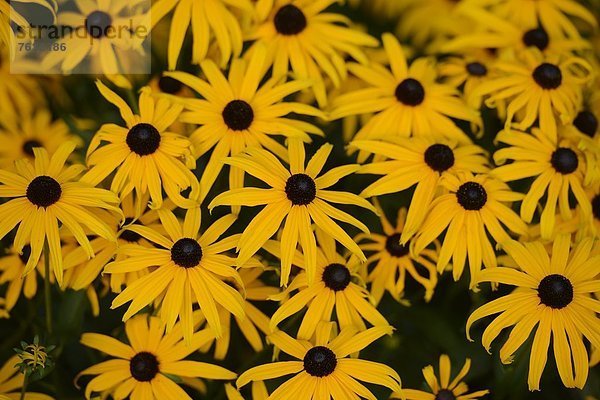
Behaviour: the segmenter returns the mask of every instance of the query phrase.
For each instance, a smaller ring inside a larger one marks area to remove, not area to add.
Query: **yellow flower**
[[[135,190],[137,195],[141,197],[149,192],[153,208],[160,208],[163,202],[162,191],[164,189],[169,199],[182,208],[197,207],[197,200],[184,198],[179,192],[191,186],[193,196],[197,196],[198,182],[190,168],[195,168],[195,160],[192,154],[192,146],[189,140],[183,136],[169,131],[169,127],[176,121],[183,108],[181,105],[175,105],[163,98],[156,100],[152,97],[149,88],[142,89],[139,101],[141,115],[135,115],[123,99],[98,81],[97,86],[104,98],[117,107],[126,123],[126,128],[111,123],[103,125],[93,138],[87,151],[87,162],[91,169],[81,179],[96,185],[101,182],[113,172],[117,171],[112,178],[111,189],[123,197]],[[99,147],[103,141],[106,145]]]
[[[33,161],[34,157],[33,148],[38,147],[44,147],[51,156],[64,142],[71,141],[81,145],[82,141],[79,136],[71,134],[70,129],[64,121],[60,120],[53,120],[49,111],[42,109],[31,115],[24,115],[20,118],[18,126],[13,126],[7,125],[5,130],[0,127],[0,143],[2,143],[2,148],[0,148],[0,168],[7,169],[11,169],[16,161],[23,158],[27,158]]]
[[[248,58],[262,45],[266,45],[269,65],[273,65],[273,76],[278,77],[285,76],[290,68],[298,79],[311,79],[318,104],[323,108],[327,103],[324,75],[328,77],[336,87],[340,86],[347,75],[346,63],[344,59],[347,55],[364,64],[369,63],[362,47],[377,47],[378,41],[367,34],[349,28],[350,21],[344,16],[323,11],[337,0],[275,0],[270,15],[246,35],[245,39],[256,42],[245,54]]]
[[[467,335],[475,321],[490,315],[501,313],[483,332],[482,345],[489,351],[490,345],[503,328],[515,325],[500,351],[500,360],[506,364],[510,363],[516,350],[525,342],[537,325],[531,351],[528,380],[529,390],[539,390],[539,382],[547,361],[547,354],[551,335],[557,368],[563,384],[567,387],[583,388],[587,379],[589,366],[588,354],[583,340],[584,336],[594,347],[600,347],[600,321],[595,314],[600,308],[600,302],[590,297],[590,293],[600,290],[600,281],[596,279],[600,271],[600,255],[590,256],[593,240],[585,239],[572,249],[569,235],[561,235],[554,241],[551,256],[541,242],[520,243],[510,240],[501,246],[522,270],[503,267],[484,270],[478,277],[478,282],[491,282],[517,286],[512,293],[487,303],[473,312],[467,322]]]
[[[286,118],[287,114],[294,113],[299,115],[322,116],[320,111],[307,105],[294,102],[284,102],[283,99],[310,85],[309,81],[291,81],[286,83],[275,77],[261,85],[266,71],[266,49],[259,45],[248,63],[238,58],[233,61],[227,79],[212,60],[206,60],[200,64],[208,82],[186,73],[176,72],[167,74],[198,92],[204,99],[196,99],[182,100],[188,111],[182,114],[181,120],[187,123],[201,125],[189,136],[195,148],[195,156],[199,157],[213,149],[210,159],[204,169],[200,183],[203,195],[206,196],[223,167],[222,159],[230,155],[236,155],[251,147],[263,147],[287,161],[287,150],[271,137],[276,135],[299,138],[307,142],[311,140],[307,132],[323,136],[322,130],[307,122]],[[231,168],[229,175],[230,189],[237,189],[243,186],[244,170],[239,168]]]
[[[370,295],[362,283],[362,279],[358,274],[360,264],[355,255],[344,257],[337,252],[335,240],[317,229],[317,264],[316,279],[313,284],[309,284],[306,271],[300,272],[291,282],[288,288],[279,295],[271,296],[271,300],[283,300],[276,312],[272,315],[270,323],[270,330],[274,332],[282,321],[296,314],[306,306],[307,310],[302,321],[297,334],[297,339],[310,340],[321,321],[332,321],[334,307],[340,328],[354,327],[359,330],[366,330],[365,320],[374,326],[388,326],[388,323],[371,302]],[[277,244],[269,241],[264,248],[280,257]],[[294,263],[305,271],[306,268],[299,254],[295,258]],[[290,297],[291,292],[298,292]]]
[[[478,146],[471,144],[462,144],[441,138],[429,137],[408,138],[392,138],[388,141],[377,141],[359,140],[351,142],[350,146],[367,153],[372,153],[378,157],[385,157],[383,161],[372,162],[363,166],[357,173],[384,175],[362,191],[361,196],[370,197],[400,192],[415,186],[414,193],[412,197],[401,238],[401,243],[405,244],[417,231],[421,226],[432,202],[440,190],[442,180],[445,175],[456,175],[461,172],[480,173],[489,171],[487,158],[484,150]]]
[[[409,242],[404,245],[400,244],[400,237],[405,228],[405,224],[407,212],[406,208],[399,208],[395,226],[390,223],[384,213],[376,203],[380,215],[380,219],[384,234],[371,233],[371,235],[359,234],[356,240],[363,251],[369,256],[367,260],[368,265],[372,267],[367,277],[367,281],[371,284],[370,292],[376,304],[379,303],[385,291],[389,292],[396,301],[402,301],[404,292],[407,274],[420,284],[425,290],[424,298],[427,302],[432,298],[437,282],[437,273],[436,264],[440,246],[436,242],[436,249],[425,248],[420,254],[413,254],[409,251],[410,247]]]
[[[225,283],[224,279],[231,279],[242,285],[240,276],[233,267],[235,260],[223,253],[235,247],[239,239],[239,235],[233,235],[218,241],[225,231],[227,231],[236,219],[234,215],[227,215],[212,223],[208,229],[200,232],[201,214],[199,207],[188,209],[183,222],[179,222],[171,210],[159,209],[158,214],[168,237],[149,227],[134,224],[129,226],[127,230],[138,234],[156,245],[151,247],[134,244],[120,246],[118,254],[126,256],[107,265],[104,272],[109,274],[131,272],[145,269],[149,267],[157,267],[153,272],[140,278],[131,284],[113,300],[112,309],[132,301],[123,317],[124,322],[150,303],[161,297],[160,317],[166,324],[167,331],[171,330],[178,318],[183,326],[183,333],[187,342],[193,333],[192,312],[193,306],[197,302],[206,318],[211,329],[217,337],[221,337],[223,333],[216,302],[240,319],[244,318],[244,301],[239,292]]]
[[[592,27],[597,27],[597,22],[590,10],[575,0],[486,0],[483,2],[488,4],[492,12],[502,17],[511,19],[520,26],[525,27],[530,27],[537,26],[540,22],[545,30],[553,34],[561,35],[572,38],[581,38],[580,34],[572,18],[583,20]]]
[[[317,254],[315,237],[311,226],[312,222],[365,262],[365,256],[353,240],[334,220],[338,220],[352,225],[368,233],[368,228],[353,216],[332,206],[329,202],[340,204],[351,204],[375,211],[373,206],[367,201],[349,192],[327,190],[342,178],[358,170],[358,165],[347,165],[331,169],[323,175],[319,176],[333,148],[330,144],[323,145],[314,155],[305,167],[305,150],[302,142],[296,139],[288,139],[290,170],[286,169],[275,156],[263,149],[249,148],[246,153],[226,159],[226,163],[234,167],[238,167],[266,183],[271,188],[265,189],[251,187],[230,190],[217,196],[209,205],[209,210],[219,205],[244,206],[266,205],[246,227],[237,246],[239,252],[236,265],[241,266],[260,249],[263,244],[276,233],[285,218],[281,240],[281,286],[286,285],[290,274],[292,262],[298,243],[302,245],[305,266],[309,284],[315,280],[317,267]]]
[[[81,338],[82,344],[114,357],[84,370],[79,375],[96,375],[87,385],[85,393],[86,399],[90,399],[91,393],[108,391],[115,400],[123,400],[129,396],[133,399],[158,400],[172,398],[192,400],[190,396],[169,377],[169,375],[185,378],[200,378],[224,380],[234,379],[236,374],[222,367],[202,362],[185,360],[184,359],[212,339],[212,331],[206,329],[195,333],[188,344],[182,342],[182,328],[179,323],[171,332],[165,332],[165,324],[158,318],[139,315],[125,323],[125,330],[129,345],[110,336],[94,333],[84,333]]]
[[[459,13],[468,17],[472,23],[480,29],[466,31],[441,45],[444,52],[460,52],[470,48],[501,50],[501,55],[508,54],[513,55],[515,51],[521,52],[530,47],[534,47],[547,54],[561,54],[588,49],[592,46],[589,41],[579,38],[566,38],[559,32],[552,30],[548,32],[541,26],[519,26],[514,21],[514,16],[502,17],[476,6],[461,7]]]
[[[461,89],[469,106],[475,109],[480,109],[482,105],[482,97],[477,97],[473,96],[473,91],[482,83],[488,80],[493,75],[492,64],[495,58],[488,51],[477,51],[463,53],[459,56],[448,57],[439,63],[439,73],[442,81],[454,87]]]
[[[248,13],[252,13],[253,7],[251,0],[159,0],[154,3],[150,12],[153,27],[174,9],[168,42],[168,70],[175,70],[188,28],[191,26],[193,42],[192,53],[192,62],[197,64],[204,60],[207,55],[211,43],[214,39],[220,53],[220,62],[223,67],[232,56],[236,57],[240,55],[243,47],[242,34],[239,22],[231,11],[235,9]]]
[[[436,376],[432,365],[423,368],[423,375],[432,393],[411,389],[403,389],[401,393],[394,393],[391,398],[399,399],[400,398],[408,400],[475,400],[490,393],[487,389],[471,393],[467,393],[469,389],[463,380],[469,371],[471,366],[471,359],[466,359],[465,363],[460,371],[452,381],[450,381],[451,375],[451,363],[450,358],[444,354],[440,356],[439,365],[439,381]]]
[[[338,336],[332,339],[332,323],[322,323],[316,333],[314,341],[297,340],[280,331],[270,334],[269,339],[277,348],[298,360],[277,362],[254,367],[240,375],[236,383],[239,388],[251,382],[267,380],[293,374],[294,376],[281,385],[271,394],[270,398],[303,398],[328,399],[332,397],[336,399],[354,398],[360,396],[370,400],[377,400],[371,391],[357,381],[363,381],[387,387],[393,391],[400,391],[400,378],[394,370],[384,364],[348,357],[351,354],[357,353],[382,336],[392,333],[392,327],[377,327],[358,333],[351,328],[344,329]]]
[[[81,165],[64,166],[75,147],[75,142],[67,142],[60,146],[51,158],[44,148],[34,148],[35,160],[33,165],[29,160],[18,160],[15,165],[16,172],[0,170],[0,196],[12,199],[0,206],[0,239],[19,224],[14,241],[14,248],[20,253],[28,242],[31,247],[31,254],[22,275],[28,274],[38,263],[45,241],[48,245],[50,265],[59,284],[62,285],[63,267],[58,221],[71,232],[90,259],[94,254],[91,245],[83,230],[82,225],[95,234],[109,240],[116,240],[114,231],[91,211],[98,208],[121,212],[114,206],[120,201],[114,193],[93,186],[77,178],[85,168]]]
[[[504,182],[508,182],[530,177],[536,177],[525,195],[521,207],[521,216],[525,222],[531,222],[534,214],[542,197],[547,193],[547,197],[540,216],[541,236],[544,240],[550,238],[554,229],[557,204],[561,215],[564,220],[572,219],[572,214],[568,197],[571,191],[580,207],[584,218],[591,218],[592,208],[584,190],[583,185],[585,166],[585,159],[577,147],[566,138],[557,142],[539,129],[533,128],[531,134],[509,130],[501,131],[497,136],[497,140],[510,146],[499,150],[494,155],[494,160],[499,166],[490,173]],[[514,162],[504,165],[507,160]]]
[[[522,53],[522,57],[509,61],[498,61],[494,67],[499,76],[483,83],[471,94],[475,96],[487,96],[486,105],[492,106],[499,101],[508,103],[505,126],[508,130],[512,126],[522,130],[529,128],[539,119],[539,128],[555,141],[557,136],[557,126],[569,123],[576,117],[581,100],[583,87],[589,79],[592,68],[585,60],[573,56],[563,57],[555,55],[542,56],[540,52],[532,50]]]
[[[339,96],[333,103],[330,118],[337,119],[351,115],[370,113],[377,113],[356,134],[355,139],[372,139],[387,136],[430,136],[434,134],[442,135],[446,138],[468,144],[470,139],[450,118],[479,123],[479,113],[467,107],[460,97],[458,90],[449,85],[436,82],[437,75],[433,60],[428,58],[417,59],[409,67],[402,48],[397,39],[390,34],[383,34],[383,42],[390,64],[389,68],[374,63],[368,66],[353,63],[349,64],[350,71],[369,84],[368,88],[359,90]]]
[[[471,286],[475,283],[483,265],[488,268],[497,267],[494,249],[488,237],[488,232],[496,243],[500,244],[511,238],[500,222],[516,234],[523,235],[527,234],[527,226],[508,205],[522,199],[523,195],[511,191],[508,185],[488,175],[473,175],[469,173],[461,173],[457,176],[445,175],[442,185],[449,191],[433,201],[426,218],[413,243],[413,252],[418,254],[447,229],[439,255],[437,266],[440,274],[452,259],[453,276],[456,281],[461,277],[467,257],[470,270]]]

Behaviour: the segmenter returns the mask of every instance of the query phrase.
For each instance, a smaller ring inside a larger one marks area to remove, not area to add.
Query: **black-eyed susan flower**
[[[271,136],[297,137],[307,142],[311,140],[307,133],[324,135],[320,128],[306,122],[285,117],[289,114],[320,116],[320,111],[307,105],[295,102],[283,102],[284,98],[310,86],[310,81],[293,81],[285,82],[275,77],[261,85],[266,72],[266,49],[262,46],[258,46],[249,60],[234,59],[227,79],[212,60],[202,62],[201,67],[208,81],[180,72],[170,73],[166,75],[182,82],[199,93],[204,99],[190,99],[183,102],[188,110],[181,115],[182,122],[200,125],[190,136],[195,150],[195,156],[199,157],[213,149],[210,159],[203,172],[200,182],[204,197],[212,186],[223,166],[222,159],[227,156],[239,154],[249,147],[260,147],[265,148],[282,159],[287,160],[287,150]],[[244,176],[243,168],[230,168],[229,189],[236,189],[243,186]]]
[[[579,38],[565,38],[563,34],[558,34],[554,31],[547,32],[542,25],[526,26],[517,25],[512,17],[503,18],[492,12],[476,6],[460,7],[460,13],[468,17],[479,28],[475,31],[467,31],[444,43],[441,47],[444,52],[460,52],[466,49],[490,49],[499,50],[501,56],[510,53],[512,57],[515,51],[520,52],[529,47],[534,47],[545,53],[552,54],[562,54],[591,48],[589,41]]]
[[[360,196],[369,197],[401,192],[415,186],[414,192],[401,236],[401,243],[405,244],[416,232],[422,224],[431,203],[439,192],[441,179],[446,173],[455,175],[460,172],[481,173],[489,170],[487,158],[485,152],[481,147],[471,144],[461,144],[441,137],[437,138],[433,137],[399,138],[391,138],[387,141],[357,140],[351,142],[349,146],[385,159],[368,163],[361,168],[358,173],[383,175],[378,180],[363,190]]]
[[[512,240],[505,242],[502,246],[506,252],[516,263],[520,269],[501,267],[482,271],[476,281],[506,284],[517,287],[512,293],[487,303],[473,312],[467,322],[468,338],[471,325],[478,320],[487,316],[501,313],[484,331],[482,344],[488,351],[492,342],[504,328],[515,325],[500,351],[500,360],[506,364],[511,362],[515,353],[535,330],[530,356],[528,382],[530,390],[539,390],[540,379],[546,364],[549,344],[552,337],[556,365],[563,384],[567,387],[582,388],[586,383],[589,367],[588,353],[583,338],[587,339],[595,347],[600,347],[600,321],[596,314],[600,307],[600,302],[589,295],[598,290],[600,286],[597,276],[600,272],[600,256],[590,254],[594,240],[587,238],[571,249],[570,235],[559,235],[553,243],[551,255],[541,242],[520,243]]]
[[[243,43],[241,27],[239,22],[232,11],[237,10],[248,13],[253,13],[253,6],[251,0],[214,0],[202,1],[180,0],[159,0],[154,3],[150,12],[153,27],[168,14],[173,11],[168,40],[168,67],[171,71],[176,69],[187,31],[191,26],[193,43],[192,48],[192,62],[198,64],[206,58],[211,43],[216,43],[219,51],[220,63],[223,67],[232,56],[236,57],[241,54]]]
[[[486,174],[473,176],[469,173],[461,173],[457,175],[445,175],[441,184],[449,191],[433,201],[426,217],[413,242],[414,253],[418,254],[441,234],[447,228],[437,262],[438,271],[442,272],[452,259],[453,276],[456,281],[461,277],[467,258],[470,270],[471,285],[475,284],[482,265],[488,268],[497,266],[494,249],[488,237],[488,232],[497,244],[502,243],[510,239],[508,231],[521,235],[526,235],[528,231],[527,226],[510,207],[511,203],[522,199],[524,195],[512,191],[505,183]]]
[[[17,126],[8,125],[4,128],[0,127],[0,141],[2,144],[0,151],[0,168],[9,169],[13,167],[15,161],[23,158],[34,159],[33,149],[37,147],[44,147],[51,156],[64,142],[73,141],[79,145],[83,142],[80,137],[72,134],[67,124],[61,120],[53,120],[49,111],[42,109],[31,115],[22,115]]]
[[[170,376],[185,378],[200,378],[220,380],[234,379],[236,374],[220,366],[197,361],[185,360],[185,358],[212,339],[212,331],[206,329],[195,333],[187,345],[182,339],[183,327],[179,324],[172,330],[166,333],[166,325],[158,318],[140,314],[125,323],[125,330],[129,345],[110,336],[94,333],[84,333],[81,338],[81,344],[100,351],[113,357],[83,371],[78,375],[94,375],[95,377],[87,384],[85,392],[86,399],[90,399],[92,393],[108,392],[116,400],[130,399],[161,400],[169,398],[184,399],[192,399]]]
[[[369,87],[339,96],[333,103],[330,118],[335,119],[357,114],[376,113],[356,134],[355,139],[372,139],[387,136],[428,136],[439,133],[447,138],[465,143],[470,141],[469,137],[453,122],[451,118],[479,123],[479,113],[469,108],[459,96],[458,90],[449,85],[436,82],[437,74],[434,61],[428,58],[417,59],[409,66],[401,46],[397,39],[390,34],[383,34],[383,42],[390,64],[389,68],[374,63],[368,66],[350,63],[348,68],[355,75],[369,84]]]
[[[368,233],[368,228],[356,218],[329,203],[350,204],[376,211],[369,202],[351,193],[331,190],[327,190],[344,177],[358,171],[359,165],[347,165],[334,168],[319,176],[333,148],[330,144],[323,145],[313,156],[305,167],[305,151],[303,143],[297,139],[288,139],[290,170],[286,169],[275,156],[263,149],[250,148],[244,153],[224,160],[231,166],[240,168],[271,186],[267,189],[248,187],[230,190],[217,196],[209,205],[210,209],[220,205],[241,206],[266,205],[246,227],[237,246],[239,252],[236,265],[241,266],[260,249],[263,244],[275,234],[285,218],[281,241],[281,285],[286,285],[290,274],[292,262],[298,243],[303,247],[304,263],[309,283],[314,282],[317,268],[317,254],[315,237],[311,226],[313,222],[326,233],[334,238],[362,260],[366,260],[365,256],[353,240],[334,220],[348,223]]]
[[[493,75],[492,65],[494,58],[489,52],[476,50],[459,55],[447,57],[441,61],[438,66],[439,74],[442,81],[461,90],[469,106],[475,109],[481,109],[482,98],[473,96],[473,90]]]
[[[451,360],[446,354],[440,355],[438,376],[436,376],[433,365],[429,365],[423,368],[423,375],[431,392],[427,392],[413,389],[403,389],[401,394],[393,394],[391,398],[402,398],[408,400],[472,400],[479,399],[488,394],[489,390],[484,390],[468,393],[469,389],[467,385],[463,380],[470,370],[471,364],[471,360],[467,359],[458,374],[451,381]]]
[[[485,4],[489,6],[494,13],[503,17],[513,19],[519,26],[528,27],[536,27],[540,21],[544,29],[555,34],[563,35],[568,37],[579,38],[581,35],[574,20],[577,19],[584,21],[592,27],[597,27],[597,22],[593,14],[583,5],[574,0],[485,0],[479,4]]]
[[[165,98],[154,100],[148,88],[142,89],[139,99],[140,115],[136,115],[122,98],[98,81],[97,86],[104,98],[118,108],[127,127],[110,124],[104,124],[92,139],[87,152],[87,163],[90,169],[81,179],[96,185],[115,172],[111,182],[111,190],[124,196],[135,190],[137,196],[143,197],[148,192],[154,208],[161,208],[163,201],[163,189],[171,201],[182,208],[197,207],[197,200],[184,198],[180,191],[192,187],[192,194],[197,197],[198,183],[190,168],[195,168],[195,160],[192,154],[192,145],[186,137],[167,130],[178,118],[184,106],[172,104]],[[102,142],[108,143],[101,146]]]
[[[94,214],[93,210],[98,208],[119,212],[115,205],[119,203],[118,197],[112,192],[95,187],[77,178],[85,168],[81,165],[65,166],[65,162],[77,145],[73,142],[66,142],[59,147],[51,158],[44,148],[34,148],[35,159],[33,165],[29,160],[23,159],[15,163],[16,173],[0,169],[0,196],[11,199],[0,206],[0,239],[19,224],[14,241],[14,247],[20,254],[26,243],[31,245],[31,253],[22,275],[31,271],[39,262],[44,244],[48,243],[50,265],[59,284],[62,284],[63,266],[59,230],[59,221],[65,229],[71,232],[90,258],[93,256],[93,250],[84,232],[83,225],[95,234],[109,240],[116,241],[114,231],[103,221]]]
[[[436,265],[438,254],[438,249],[425,248],[421,253],[415,255],[410,252],[410,243],[400,244],[400,237],[405,228],[405,224],[407,212],[406,208],[400,208],[394,225],[388,220],[383,211],[376,203],[380,216],[383,234],[372,233],[369,235],[359,234],[356,240],[360,247],[368,255],[367,262],[370,268],[366,280],[370,285],[370,293],[377,305],[386,291],[397,301],[402,301],[407,278],[407,274],[425,289],[424,299],[428,302],[433,295],[437,280],[437,272]]]
[[[25,393],[23,397],[21,397],[21,390],[24,380],[24,375],[19,370],[17,365],[21,359],[16,355],[14,355],[5,362],[0,369],[0,399],[13,400],[18,400],[22,398],[26,400],[54,400],[52,397],[41,393],[29,392]]]
[[[95,73],[101,73],[120,87],[131,88],[131,83],[121,75],[127,71],[128,67],[138,60],[139,54],[143,54],[142,44],[150,30],[150,18],[147,11],[133,14],[131,6],[139,5],[142,1],[138,0],[127,3],[114,0],[92,0],[76,2],[74,10],[69,9],[58,14],[57,21],[60,26],[69,27],[73,30],[70,34],[63,35],[56,44],[64,51],[48,51],[41,63],[41,68],[49,71],[58,66],[60,71],[67,74],[71,73],[86,60],[90,63],[89,70]]]
[[[307,274],[304,270],[294,277],[289,286],[279,295],[271,296],[271,300],[282,300],[281,304],[272,316],[270,323],[271,331],[275,331],[280,323],[306,307],[307,309],[298,331],[297,338],[307,340],[311,339],[320,321],[332,321],[334,308],[340,328],[354,327],[359,330],[363,330],[367,328],[365,321],[374,326],[385,326],[389,325],[385,318],[377,311],[360,275],[360,263],[355,255],[344,257],[337,252],[335,240],[318,230],[317,235],[317,268],[315,282],[309,285]],[[265,249],[279,256],[278,247],[275,243],[271,242],[265,245]],[[294,260],[301,269],[306,269],[301,257],[297,255]]]
[[[541,237],[547,239],[553,234],[557,206],[564,221],[573,217],[569,200],[569,193],[573,194],[585,218],[590,218],[592,212],[590,203],[583,188],[583,183],[585,167],[585,158],[577,147],[567,139],[563,139],[557,142],[539,129],[533,128],[531,134],[510,130],[501,131],[497,136],[497,140],[510,146],[496,151],[493,158],[499,166],[491,172],[494,176],[503,181],[507,182],[532,177],[536,177],[522,201],[520,214],[524,221],[531,222],[541,199],[547,193],[540,219]],[[510,159],[511,163],[505,164]]]
[[[498,76],[483,83],[473,92],[472,96],[487,96],[486,105],[491,106],[498,102],[507,102],[505,128],[513,126],[524,131],[538,121],[539,127],[548,135],[555,140],[557,136],[557,126],[569,123],[576,117],[579,105],[582,99],[582,90],[589,78],[592,68],[585,60],[574,56],[549,55],[544,57],[540,52],[533,50],[523,52],[520,58],[498,61],[494,66]]]
[[[171,330],[178,319],[182,322],[184,336],[188,341],[194,331],[192,312],[194,304],[198,304],[216,337],[221,337],[223,332],[216,304],[219,304],[240,319],[244,318],[244,301],[239,292],[223,281],[227,279],[233,280],[242,285],[241,278],[233,266],[236,259],[223,254],[237,245],[240,235],[235,235],[219,240],[235,221],[235,216],[230,214],[215,221],[205,230],[201,230],[201,213],[198,207],[187,209],[184,221],[180,222],[172,211],[163,209],[157,211],[167,236],[147,226],[130,225],[127,230],[140,235],[157,246],[151,248],[136,244],[122,245],[117,252],[127,257],[107,264],[104,273],[125,273],[155,267],[154,271],[138,279],[125,288],[112,302],[112,308],[117,308],[126,303],[131,302],[123,317],[124,322],[158,298],[162,297],[159,315],[166,324],[167,331]]]
[[[283,361],[257,366],[241,374],[236,383],[239,388],[253,381],[263,381],[294,374],[294,376],[278,387],[269,398],[273,399],[284,398],[312,398],[326,400],[331,398],[338,399],[361,397],[371,400],[377,399],[360,381],[381,385],[393,391],[400,391],[400,377],[392,368],[380,363],[347,357],[351,354],[357,353],[382,336],[393,333],[391,327],[374,327],[359,333],[351,328],[343,329],[337,337],[332,338],[331,324],[323,323],[318,330],[313,341],[297,340],[279,330],[268,337],[276,348],[298,360],[290,361]]]
[[[334,86],[340,86],[347,74],[345,57],[349,56],[358,62],[368,64],[368,59],[363,51],[363,47],[375,47],[379,44],[376,39],[365,33],[348,28],[350,22],[347,17],[339,14],[324,12],[336,0],[275,0],[270,13],[266,19],[245,35],[245,40],[256,41],[246,53],[248,57],[262,45],[266,46],[268,64],[273,66],[273,75],[277,77],[284,76],[291,70],[298,79],[311,79],[316,99],[320,106],[325,106],[327,102],[324,76],[330,79]]]

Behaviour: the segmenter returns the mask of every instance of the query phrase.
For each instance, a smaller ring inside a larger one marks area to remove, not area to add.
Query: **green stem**
[[[48,334],[52,335],[52,301],[51,294],[50,271],[50,255],[49,246],[47,241],[45,240],[43,254],[44,252],[44,265],[45,269],[44,284],[45,300],[46,322],[46,326]]]
[[[24,400],[26,394],[28,382],[28,374],[26,371],[24,374],[24,378],[21,390],[20,396],[20,400]]]

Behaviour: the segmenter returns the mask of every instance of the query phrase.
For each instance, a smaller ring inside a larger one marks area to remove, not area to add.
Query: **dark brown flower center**
[[[38,141],[34,139],[32,139],[23,143],[22,147],[22,151],[29,156],[34,157],[34,153],[33,149],[43,147],[43,145]]]
[[[483,186],[476,182],[466,182],[460,186],[456,194],[458,202],[465,210],[479,210],[486,204],[487,200],[487,193]]]
[[[197,266],[201,261],[203,254],[202,248],[198,242],[191,238],[182,238],[175,243],[171,249],[171,258],[174,263],[183,268],[192,268]]]
[[[408,106],[417,106],[421,104],[424,100],[425,96],[425,92],[424,88],[421,83],[417,80],[412,78],[407,78],[400,83],[396,88],[395,95],[398,101]]]
[[[573,286],[569,279],[562,275],[556,274],[552,274],[542,279],[537,289],[541,303],[554,309],[562,309],[572,302],[574,294]]]
[[[179,81],[171,77],[167,76],[161,76],[158,82],[158,86],[161,92],[168,94],[176,94],[180,92],[183,88],[183,84]]]
[[[581,111],[575,119],[573,123],[576,128],[581,132],[585,134],[590,137],[594,136],[598,128],[598,120],[594,114],[588,111]]]
[[[29,184],[26,190],[26,196],[29,201],[36,206],[45,208],[56,203],[61,198],[62,192],[61,186],[54,178],[47,176],[36,176]]]
[[[286,195],[293,205],[306,205],[311,203],[316,197],[316,185],[313,179],[309,176],[302,173],[292,175],[288,180],[287,179],[285,190]]]
[[[306,354],[304,358],[304,370],[313,377],[324,377],[333,373],[337,365],[337,359],[335,353],[325,346],[317,346],[310,349]]]
[[[106,36],[112,25],[113,20],[111,16],[105,12],[101,11],[94,11],[88,15],[85,21],[86,30],[93,38],[98,39]]]
[[[400,258],[406,256],[409,252],[409,244],[404,245],[400,244],[400,240],[401,234],[399,233],[395,233],[387,237],[385,247],[388,253],[393,256]]]
[[[456,400],[456,398],[452,391],[451,391],[447,389],[442,389],[440,390],[439,390],[435,397],[435,400]]]
[[[222,113],[222,116],[225,123],[231,130],[240,131],[248,129],[254,120],[254,113],[252,107],[246,102],[242,100],[233,100],[227,104]]]
[[[529,47],[536,47],[540,50],[544,50],[548,47],[549,41],[549,37],[547,33],[543,28],[539,27],[539,28],[529,30],[529,31],[525,32],[522,38],[524,44]]]
[[[350,283],[351,279],[351,275],[349,269],[345,266],[336,262],[325,267],[322,276],[323,281],[327,287],[334,291],[341,291],[345,289]]]
[[[131,128],[126,137],[126,142],[130,149],[132,151],[141,156],[151,155],[158,149],[161,141],[161,137],[159,132],[153,125],[146,123],[140,123]]]
[[[559,67],[553,64],[547,63],[543,63],[536,68],[533,73],[533,78],[538,85],[544,89],[549,90],[556,89],[561,85],[562,81],[562,73]]]
[[[278,33],[288,36],[292,35],[296,35],[302,32],[307,26],[307,20],[305,14],[296,6],[292,4],[287,4],[279,9],[274,18],[274,24]]]
[[[481,77],[487,75],[488,71],[486,66],[483,64],[479,62],[471,62],[466,65],[466,69],[468,73],[472,76]]]
[[[159,364],[158,360],[156,356],[148,352],[140,352],[135,355],[130,361],[130,370],[131,376],[135,379],[140,382],[148,382],[153,380],[159,372]]]
[[[430,168],[438,172],[443,172],[447,170],[453,166],[455,162],[455,158],[452,149],[448,146],[444,144],[433,144],[425,151],[424,156],[425,161]]]
[[[600,221],[600,194],[597,194],[592,200],[592,208],[593,214],[595,218],[596,219]]]
[[[578,165],[578,158],[576,153],[572,149],[568,148],[561,147],[554,151],[551,157],[551,163],[555,170],[560,173],[565,175],[572,173],[577,169]]]

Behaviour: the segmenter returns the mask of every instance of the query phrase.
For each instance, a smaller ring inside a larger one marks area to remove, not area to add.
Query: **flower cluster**
[[[70,399],[158,400],[183,399],[379,399],[448,400],[523,398],[522,392],[544,389],[545,399],[564,398],[565,388],[579,388],[582,396],[596,393],[600,352],[600,101],[600,54],[599,9],[575,0],[135,0],[0,0],[0,342],[8,346],[0,349],[0,399]],[[57,66],[63,75],[11,75],[11,67],[25,63],[18,50],[28,46],[17,33],[36,29],[26,18],[34,13],[60,24],[82,25],[90,36],[87,42],[61,36],[56,44],[67,50],[39,56],[37,74]],[[152,75],[128,74],[125,49],[142,56],[151,37]],[[107,34],[125,20],[150,26],[146,37]],[[100,76],[71,75],[82,62],[99,66]],[[490,354],[499,341],[499,363],[468,342],[477,337]],[[35,344],[10,355],[11,345],[35,334]],[[464,381],[473,361],[476,367],[471,391]],[[559,379],[545,370],[551,353]],[[463,367],[453,376],[451,359],[465,360]],[[439,358],[438,376],[430,363]],[[38,346],[40,331],[46,346]]]

